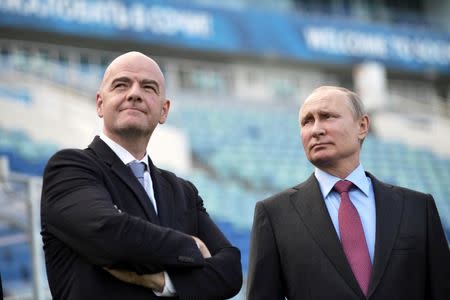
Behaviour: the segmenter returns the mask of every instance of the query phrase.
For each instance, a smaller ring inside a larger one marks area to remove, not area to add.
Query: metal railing
[[[11,295],[5,296],[5,300],[27,299],[42,300],[51,298],[48,288],[45,285],[47,281],[45,273],[43,273],[44,267],[44,262],[42,248],[42,241],[40,235],[40,196],[42,184],[42,178],[13,173],[9,172],[8,159],[4,157],[0,157],[0,183],[1,187],[0,202],[4,208],[3,212],[0,216],[0,221],[10,225],[23,231],[23,234],[16,234],[9,237],[4,237],[2,241],[6,244],[12,245],[25,242],[30,244],[31,258],[31,277],[32,283],[31,294],[28,290],[20,293],[15,292]],[[6,278],[3,278],[3,288],[5,292],[8,288]]]

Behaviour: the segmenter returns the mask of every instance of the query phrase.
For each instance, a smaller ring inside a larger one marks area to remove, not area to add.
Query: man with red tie
[[[305,101],[300,110],[299,117],[303,147],[308,160],[316,167],[314,173],[304,182],[258,203],[255,210],[252,234],[247,291],[248,299],[374,299],[422,299],[450,299],[450,252],[435,204],[432,196],[381,182],[372,175],[364,170],[360,162],[360,153],[363,142],[369,131],[369,118],[359,97],[345,88],[324,86],[315,90]]]

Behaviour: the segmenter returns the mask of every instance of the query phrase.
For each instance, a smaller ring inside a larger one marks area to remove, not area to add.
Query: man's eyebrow
[[[307,116],[313,115],[314,111],[310,110],[306,110],[308,111],[304,111],[302,114],[302,116],[306,117]]]
[[[158,93],[159,93],[160,87],[159,83],[155,80],[149,79],[144,79],[139,82],[139,83],[141,86],[149,84],[154,86],[157,92]],[[120,82],[130,83],[132,80],[132,79],[126,76],[121,76],[123,77],[118,77],[113,79],[110,85],[110,86],[114,86],[115,83]]]
[[[306,114],[300,116],[300,120],[301,122],[310,117],[311,117],[312,113],[311,115],[311,112],[307,112]]]
[[[122,77],[114,78],[111,83],[111,85],[113,85],[117,82],[127,82],[127,83],[131,81],[131,79],[125,76]]]

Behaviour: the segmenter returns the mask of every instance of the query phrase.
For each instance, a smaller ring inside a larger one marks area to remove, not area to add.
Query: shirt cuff
[[[165,284],[162,292],[158,292],[153,290],[154,294],[159,297],[171,297],[175,295],[176,295],[176,290],[167,272],[166,271],[162,272],[164,273]]]

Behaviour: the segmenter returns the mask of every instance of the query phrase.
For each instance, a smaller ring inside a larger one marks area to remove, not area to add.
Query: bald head
[[[106,70],[99,90],[96,96],[97,115],[103,119],[103,131],[105,135],[119,144],[139,159],[143,157],[150,138],[157,125],[165,123],[170,107],[170,100],[165,98],[165,80],[160,68],[154,60],[140,52],[127,52],[113,60]]]
[[[141,69],[150,71],[151,73],[155,75],[161,90],[163,96],[165,96],[165,79],[163,74],[158,64],[151,58],[147,56],[140,52],[135,51],[131,51],[123,54],[114,59],[105,70],[103,78],[100,87],[100,91],[103,90],[116,74],[124,70],[129,70],[133,71]]]

